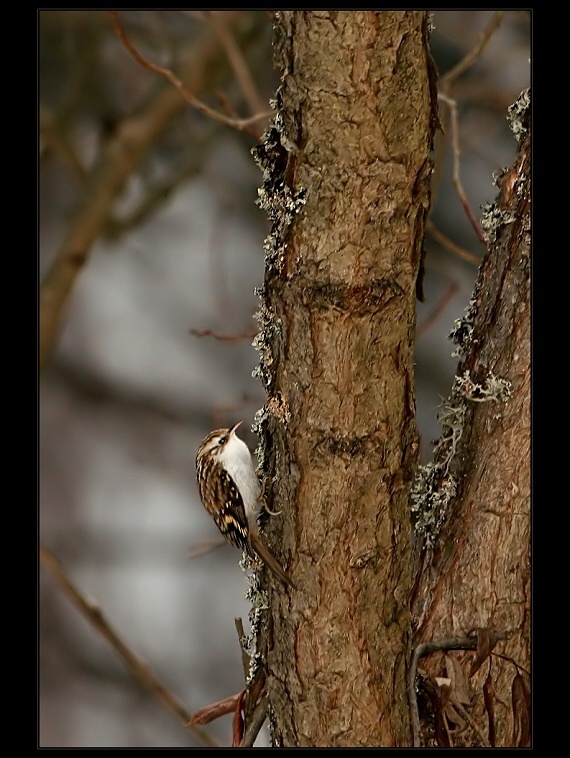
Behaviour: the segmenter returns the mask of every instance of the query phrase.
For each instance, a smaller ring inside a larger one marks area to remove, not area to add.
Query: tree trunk
[[[415,415],[413,352],[416,290],[430,189],[430,155],[435,121],[434,76],[428,49],[426,12],[285,11],[277,13],[277,60],[283,72],[275,124],[257,155],[265,174],[261,200],[272,218],[258,344],[268,400],[259,419],[268,504],[279,516],[270,518],[266,531],[270,545],[287,566],[299,589],[287,593],[282,587],[271,593],[268,623],[260,626],[258,649],[266,663],[275,743],[284,746],[397,746],[410,744],[409,710],[406,694],[406,669],[411,640],[412,549],[409,492],[418,449]]]
[[[424,469],[416,506],[424,550],[414,598],[415,644],[462,635],[474,628],[493,628],[509,636],[497,649],[528,671],[530,667],[530,187],[530,118],[525,103],[529,95],[525,92],[514,110],[514,132],[523,135],[515,167],[502,176],[498,201],[487,210],[483,220],[489,239],[489,250],[481,265],[471,306],[455,332],[461,358],[453,391],[442,413],[443,432],[433,465]],[[494,739],[485,738],[499,746],[525,746],[530,732],[517,723],[526,704],[513,705],[512,687],[518,670],[512,662],[493,656],[472,679],[471,717],[487,731],[482,685],[489,673],[495,692]],[[467,677],[473,654],[453,654],[454,662],[442,653],[425,660],[425,673],[452,679],[455,688]],[[453,739],[455,745],[481,745],[481,737],[471,728]],[[441,534],[432,535],[429,529],[443,521]],[[457,669],[456,661],[463,661],[462,671]],[[447,499],[444,492],[456,493]]]

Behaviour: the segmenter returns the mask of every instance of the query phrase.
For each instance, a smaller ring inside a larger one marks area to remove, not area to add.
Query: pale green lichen
[[[517,99],[508,109],[508,114],[507,118],[510,128],[519,144],[528,130],[525,124],[528,109],[530,106],[530,88],[523,90]]]
[[[498,232],[502,227],[515,221],[516,217],[515,213],[509,210],[499,208],[496,203],[489,203],[482,206],[483,213],[481,219],[481,225],[485,239],[490,244],[496,241]]]
[[[261,440],[263,440],[263,433],[264,427],[269,418],[269,413],[265,404],[254,414],[253,422],[250,430]],[[265,469],[266,454],[265,449],[265,445],[260,442],[253,453],[257,457],[259,473],[262,473]]]
[[[264,186],[258,189],[258,198],[256,202],[259,207],[267,211],[270,218],[275,222],[274,227],[264,240],[263,247],[265,251],[265,265],[269,268],[274,268],[278,273],[282,272],[286,258],[286,245],[284,241],[285,232],[293,222],[295,217],[306,203],[306,191],[303,187],[294,193],[282,180],[277,185],[270,188]]]
[[[463,318],[454,320],[454,327],[449,337],[457,346],[455,350],[451,353],[451,357],[459,358],[465,354],[466,350],[472,339],[474,326],[472,321],[468,317],[467,313]]]
[[[263,302],[254,316],[260,328],[252,344],[259,354],[260,358],[260,363],[253,369],[252,374],[255,378],[259,378],[268,392],[272,379],[272,374],[273,354],[271,345],[275,338],[280,334],[281,328],[281,321],[273,315]]]
[[[465,371],[462,376],[455,376],[454,392],[462,395],[468,400],[475,402],[485,402],[490,401],[505,402],[511,397],[512,391],[512,386],[509,381],[495,376],[490,372],[486,378],[486,382],[483,384],[476,382],[471,378],[468,371]]]
[[[410,507],[414,521],[415,532],[423,538],[423,546],[428,549],[434,546],[451,504],[457,494],[459,484],[454,468],[459,450],[459,443],[464,432],[469,402],[506,402],[511,395],[512,390],[510,382],[489,373],[484,383],[474,381],[467,370],[460,376],[456,376],[450,397],[442,404],[438,418],[442,430],[441,435],[434,449],[434,461],[418,468],[412,487],[410,497]]]
[[[457,493],[457,483],[453,477],[444,473],[442,464],[429,463],[417,469],[410,496],[411,510],[414,520],[414,527],[416,534],[422,536],[424,547],[428,549],[434,546],[448,510],[448,506]]]
[[[294,189],[285,182],[283,171],[277,159],[294,152],[298,152],[298,148],[293,139],[288,135],[281,109],[281,92],[279,89],[276,96],[269,104],[276,112],[263,136],[261,144],[252,149],[252,154],[263,173],[262,185],[258,190],[257,206],[266,211],[272,223],[272,228],[264,242],[266,269],[274,268],[279,274],[282,270],[285,262],[286,245],[285,240],[287,231],[306,202],[306,189],[301,187]]]
[[[496,170],[492,172],[492,182],[493,186],[500,187],[500,183],[503,178],[509,171],[508,167],[503,167],[503,168]]]
[[[287,152],[299,150],[287,133],[281,111],[281,94],[278,89],[275,99],[270,102],[271,107],[277,111],[262,139],[262,143],[251,151],[263,174],[262,185],[258,191],[257,205],[267,213],[272,223],[271,230],[264,241],[266,280],[283,271],[287,253],[286,238],[288,231],[305,204],[307,193],[304,188],[293,189],[285,180],[284,165],[287,159]],[[256,412],[251,430],[258,435],[260,442],[255,452],[258,462],[258,472],[262,478],[267,470],[266,450],[267,426],[270,415],[287,419],[288,407],[279,394],[272,398],[271,390],[274,379],[275,365],[274,350],[279,341],[282,328],[281,319],[270,309],[265,286],[254,290],[262,302],[255,316],[260,329],[253,341],[253,347],[259,352],[259,363],[252,372],[253,376],[260,379],[269,397],[265,405]],[[269,600],[267,592],[261,588],[259,571],[253,570],[246,598],[250,603],[249,619],[250,631],[246,644],[250,659],[250,663],[246,686],[251,684],[262,662],[257,646],[269,611]],[[250,559],[246,555],[242,560],[244,568],[252,567]]]
[[[252,683],[261,663],[261,655],[255,650],[261,626],[269,606],[269,600],[267,592],[261,587],[258,570],[254,570],[250,575],[248,573],[249,585],[244,598],[250,602],[250,608],[248,614],[248,618],[250,626],[250,633],[243,638],[242,644],[249,657],[249,669],[246,681],[246,688]],[[239,565],[246,571],[256,566],[245,552]]]
[[[443,471],[447,474],[450,464],[456,453],[458,445],[463,433],[465,419],[466,409],[464,404],[454,405],[447,403],[441,405],[441,410],[438,415],[438,419],[442,429],[442,433],[437,443],[434,448],[434,455],[445,449],[445,455],[440,463]]]
[[[473,338],[475,319],[477,312],[478,284],[477,282],[472,297],[465,310],[463,317],[454,321],[454,327],[449,335],[449,339],[456,345],[456,349],[452,352],[451,357],[462,357],[473,342]]]

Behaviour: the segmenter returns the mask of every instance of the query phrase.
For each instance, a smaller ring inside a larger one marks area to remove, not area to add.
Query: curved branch
[[[67,236],[60,248],[40,290],[40,335],[39,358],[40,370],[44,367],[53,347],[59,331],[65,304],[78,275],[87,261],[93,245],[101,234],[110,217],[116,197],[120,194],[127,180],[158,138],[171,122],[186,106],[177,90],[165,85],[155,96],[143,111],[124,120],[105,147],[100,158],[87,180],[87,186],[82,205],[73,219]],[[204,88],[206,72],[215,57],[220,54],[218,42],[213,33],[206,33],[194,53],[183,68],[194,93]],[[235,12],[228,12],[225,17],[231,22],[237,17]]]
[[[107,11],[111,17],[116,31],[123,44],[135,59],[144,67],[160,75],[176,87],[184,99],[197,110],[212,119],[239,131],[247,130],[254,124],[272,114],[271,110],[258,113],[250,117],[241,119],[228,117],[209,107],[195,96],[184,82],[179,79],[171,69],[165,68],[153,63],[144,57],[136,47],[131,43],[119,22],[115,11]],[[218,37],[221,28],[219,24],[215,31]],[[255,130],[255,136],[260,137],[258,130]]]
[[[478,641],[476,636],[467,636],[448,639],[437,642],[427,642],[417,645],[414,651],[408,673],[408,693],[413,739],[413,747],[421,747],[421,728],[415,686],[415,681],[417,672],[417,668],[420,658],[436,651],[449,650],[470,650],[477,649]],[[508,636],[505,631],[495,632],[496,640],[505,640]]]

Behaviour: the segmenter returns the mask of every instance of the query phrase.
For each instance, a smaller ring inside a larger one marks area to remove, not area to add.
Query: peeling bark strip
[[[269,541],[291,571],[299,590],[271,593],[269,622],[257,644],[267,662],[275,744],[286,746],[389,746],[410,744],[405,665],[410,652],[411,530],[407,495],[418,449],[412,357],[416,292],[426,214],[429,206],[430,155],[435,119],[433,70],[427,46],[427,12],[284,11],[276,13],[276,57],[283,83],[277,95],[278,113],[256,157],[265,174],[260,200],[274,223],[266,244],[267,255],[258,347],[262,357],[259,372],[270,398],[258,416],[262,458],[271,510],[281,514],[268,523]]]

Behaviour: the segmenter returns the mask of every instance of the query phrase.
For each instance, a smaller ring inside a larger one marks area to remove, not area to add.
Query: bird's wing
[[[227,472],[222,471],[216,479],[216,485],[215,499],[219,506],[217,512],[212,514],[219,529],[233,545],[249,552],[251,551],[248,535],[249,529],[243,500],[236,484]]]

